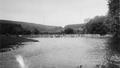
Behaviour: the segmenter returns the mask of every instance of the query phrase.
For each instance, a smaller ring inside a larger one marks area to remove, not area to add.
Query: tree
[[[34,29],[33,33],[36,34],[40,34],[40,31],[38,29]]]
[[[109,32],[109,28],[107,27],[105,22],[106,16],[96,16],[96,17],[88,21],[88,23],[86,23],[85,30],[86,33],[93,34],[97,34],[104,35],[108,33]]]
[[[111,17],[108,19],[112,19],[113,24],[112,25],[111,30],[112,28],[114,32],[112,33],[117,36],[120,35],[120,0],[108,0],[109,12],[108,16]]]
[[[66,28],[64,31],[65,34],[74,34],[74,30],[71,28]]]

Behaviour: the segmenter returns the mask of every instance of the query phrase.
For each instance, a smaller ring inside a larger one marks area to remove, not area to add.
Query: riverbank
[[[14,35],[0,35],[0,52],[3,52],[11,50],[11,49],[21,47],[22,44],[23,46],[22,42],[39,42],[37,40],[29,39],[22,37],[21,37]]]

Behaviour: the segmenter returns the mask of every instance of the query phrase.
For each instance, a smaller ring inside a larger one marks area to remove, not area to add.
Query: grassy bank
[[[17,47],[15,48],[22,46],[22,42],[37,42],[37,40],[28,39],[23,37],[21,37],[14,35],[0,35],[0,52],[8,51],[8,49],[13,48]]]

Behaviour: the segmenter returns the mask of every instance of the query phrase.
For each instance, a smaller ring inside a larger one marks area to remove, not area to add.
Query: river
[[[23,47],[8,52],[0,53],[0,68],[97,68],[97,66],[102,65],[106,63],[105,59],[106,53],[105,45],[106,41],[106,39],[95,38],[77,37],[72,38],[72,37],[53,38],[43,38],[37,37],[39,38],[34,38],[32,39],[39,40],[39,42],[25,42]]]

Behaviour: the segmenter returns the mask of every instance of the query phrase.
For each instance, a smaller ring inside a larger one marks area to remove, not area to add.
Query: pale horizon
[[[79,24],[84,23],[84,20],[88,18],[92,18],[96,16],[99,16],[106,15],[108,11],[107,3],[106,0],[0,0],[0,19],[10,20],[17,21],[21,21],[33,23],[40,24],[48,25],[59,26],[64,26],[68,24]]]

